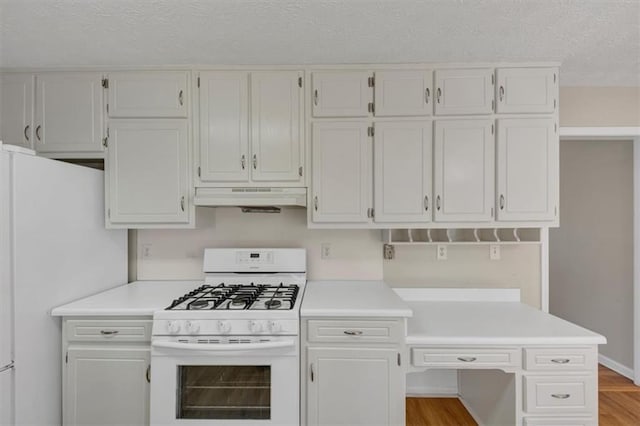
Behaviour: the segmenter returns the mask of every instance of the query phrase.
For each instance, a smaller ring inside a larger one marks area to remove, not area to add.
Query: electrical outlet
[[[447,260],[447,246],[443,245],[437,245],[437,260]]]
[[[152,254],[152,244],[144,244],[142,247],[142,258],[150,258]]]
[[[332,257],[331,244],[329,243],[322,243],[321,246],[321,259],[331,259]]]
[[[491,244],[490,247],[490,259],[493,260],[500,260],[501,258],[501,249],[500,245],[495,244]]]

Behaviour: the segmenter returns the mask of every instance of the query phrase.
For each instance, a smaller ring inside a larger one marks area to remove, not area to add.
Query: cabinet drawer
[[[507,348],[503,349],[486,349],[464,348],[412,348],[412,365],[419,366],[445,368],[467,369],[480,368],[484,369],[489,368],[514,368],[520,366],[519,350]]]
[[[592,411],[597,403],[597,383],[595,375],[591,376],[532,376],[524,377],[524,410],[529,413],[582,413]]]
[[[343,321],[327,320],[308,320],[308,341],[313,342],[360,342],[389,343],[401,341],[404,335],[404,330],[400,321],[369,321],[347,320]]]
[[[92,341],[96,342],[109,341],[132,342],[146,342],[150,341],[152,326],[152,321],[148,320],[67,320],[66,325],[67,341]]]
[[[597,367],[597,354],[595,349],[589,348],[530,348],[524,350],[524,368],[531,371],[552,371],[559,370],[563,371],[578,370],[589,370]]]
[[[524,419],[523,424],[525,426],[597,426],[598,422],[594,418],[588,417],[530,417]]]

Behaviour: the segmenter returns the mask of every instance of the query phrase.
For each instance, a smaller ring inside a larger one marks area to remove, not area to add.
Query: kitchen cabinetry
[[[557,107],[558,88],[557,83],[557,70],[553,68],[497,68],[497,113],[553,113]]]
[[[432,72],[421,70],[393,70],[389,71],[375,71],[374,89],[375,97],[374,110],[377,117],[397,116],[428,116],[432,114]]]
[[[28,148],[33,148],[34,118],[34,103],[35,75],[28,73],[7,73],[0,76],[1,94],[2,94],[0,116],[0,129],[1,133],[0,138],[5,144],[11,144],[21,146]]]
[[[198,168],[199,180],[196,186],[245,186],[249,183],[261,186],[300,186],[304,184],[303,173],[304,136],[301,119],[302,103],[302,73],[298,71],[281,71],[231,72],[214,71],[200,73],[199,103],[200,107],[200,156]]]
[[[497,219],[503,221],[552,220],[557,216],[558,148],[557,126],[553,119],[499,119],[497,127]]]
[[[434,172],[435,220],[443,222],[479,222],[493,220],[494,188],[494,125],[492,120],[451,120],[435,122]]]
[[[311,196],[312,217],[314,222],[366,223],[371,215],[371,184],[372,180],[371,169],[372,154],[371,143],[367,134],[369,127],[367,122],[323,122],[313,124],[312,147],[312,182],[313,190]]]
[[[120,425],[149,425],[149,384],[151,379],[150,362],[150,343],[151,320],[118,318],[72,317],[63,319],[63,424],[68,426],[75,425],[101,424]]]
[[[190,203],[191,186],[188,177],[188,128],[186,120],[132,120],[110,120],[109,127],[109,143],[106,161],[107,205],[108,227],[148,226],[154,224],[180,224],[189,225],[192,207]]]
[[[323,71],[312,73],[312,113],[314,117],[367,117],[369,113],[369,105],[372,100],[372,91],[369,84],[372,74],[367,71]]]
[[[104,131],[102,74],[94,72],[55,72],[36,74],[36,96],[34,140],[36,151],[63,159],[66,153],[74,155],[81,154],[89,156],[103,153],[103,141]]]
[[[469,69],[448,69],[435,71],[435,115],[455,115],[488,114],[493,113],[494,95],[494,71],[490,68],[473,68]]]
[[[129,72],[112,72],[107,75],[106,86],[108,86],[108,96],[107,113],[110,118],[186,118],[188,113],[188,71],[131,71]]]
[[[375,219],[376,223],[395,222],[430,222],[432,217],[432,125],[431,121],[406,121],[402,122],[380,122],[375,124],[374,149],[374,199]]]

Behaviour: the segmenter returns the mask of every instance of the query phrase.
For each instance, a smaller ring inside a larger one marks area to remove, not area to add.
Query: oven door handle
[[[283,341],[279,341],[262,343],[242,343],[220,344],[194,343],[166,342],[164,341],[152,342],[152,347],[157,348],[184,350],[207,351],[240,351],[257,350],[283,348],[295,347],[295,340],[287,340]]]

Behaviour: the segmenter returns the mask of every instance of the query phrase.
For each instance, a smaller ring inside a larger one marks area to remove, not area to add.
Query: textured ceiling
[[[120,66],[198,64],[385,63],[408,62],[558,61],[563,63],[561,81],[562,85],[640,85],[640,0],[492,0],[314,0],[0,0],[0,67]]]

